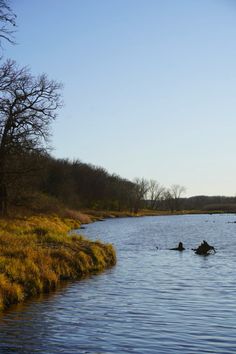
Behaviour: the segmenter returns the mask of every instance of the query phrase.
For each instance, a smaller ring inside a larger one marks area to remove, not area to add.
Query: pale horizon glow
[[[65,104],[53,126],[52,155],[58,158],[76,159],[99,166],[130,180],[139,177],[156,180],[166,187],[177,183],[187,188],[187,195],[219,195],[236,196],[236,103],[236,4],[230,0],[94,0],[59,0],[22,1],[11,0],[11,6],[17,17],[16,46],[4,45],[4,57],[14,59],[22,66],[29,66],[35,75],[45,72],[48,76],[64,84],[63,96]]]

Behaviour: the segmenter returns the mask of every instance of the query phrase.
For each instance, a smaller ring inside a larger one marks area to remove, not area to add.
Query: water
[[[138,353],[142,354],[151,353],[219,353],[223,354],[236,353],[236,237],[236,215],[187,215],[185,216],[171,216],[117,219],[87,225],[83,233],[93,238],[113,243],[117,251],[118,261],[115,267],[103,273],[84,280],[67,285],[51,295],[45,295],[19,306],[0,316],[0,353]],[[191,249],[199,244],[204,239],[216,247],[217,254],[206,257],[195,255]],[[168,248],[175,247],[181,240],[187,249],[183,252],[169,251]]]

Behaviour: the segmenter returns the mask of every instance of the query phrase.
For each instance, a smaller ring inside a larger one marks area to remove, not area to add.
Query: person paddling
[[[179,242],[178,247],[175,248],[171,248],[170,250],[183,251],[186,249],[183,247],[183,243],[181,242]]]

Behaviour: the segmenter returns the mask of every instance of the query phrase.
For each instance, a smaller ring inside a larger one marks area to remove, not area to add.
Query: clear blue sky
[[[22,66],[29,65],[35,75],[44,72],[50,77],[64,83],[63,97],[65,105],[53,127],[53,155],[62,158],[79,159],[105,168],[126,178],[142,177],[155,179],[167,187],[172,184],[180,184],[186,187],[188,196],[200,194],[215,195],[236,195],[236,1],[232,0],[50,0],[12,0],[12,8],[18,17],[16,38],[18,45],[11,47],[5,44],[5,56],[15,59]]]

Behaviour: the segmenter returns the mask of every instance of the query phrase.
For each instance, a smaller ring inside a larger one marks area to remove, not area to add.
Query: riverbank
[[[87,240],[82,236],[75,234],[68,235],[70,230],[80,227],[81,222],[77,219],[60,218],[55,216],[33,216],[31,217],[0,219],[0,310],[4,310],[12,304],[21,302],[32,296],[55,289],[60,282],[66,280],[80,279],[90,274],[99,272],[116,264],[116,255],[113,246],[109,244],[104,244]]]
[[[79,229],[81,225],[90,223],[96,221],[102,221],[108,218],[135,217],[192,214],[203,214],[203,211],[187,211],[175,212],[142,210],[138,213],[111,211],[83,210],[78,212],[74,210],[64,210],[62,216],[33,216],[8,218],[0,219],[0,311],[6,309],[11,305],[23,301],[32,296],[55,289],[60,282],[67,280],[78,280],[90,274],[101,271],[116,264],[116,256],[115,251],[112,245],[95,242],[85,239],[82,235],[74,234],[69,235],[69,231],[75,229]],[[219,213],[218,211],[204,213],[206,214]]]
[[[76,220],[78,220],[83,224],[87,224],[96,221],[102,221],[106,219],[113,218],[133,217],[156,216],[163,216],[182,215],[209,214],[219,214],[228,213],[230,212],[225,212],[218,210],[207,211],[199,210],[187,210],[173,211],[173,212],[165,210],[155,210],[143,209],[136,213],[131,212],[127,211],[118,211],[100,210],[84,209],[79,212],[73,211],[69,211],[68,215]]]

